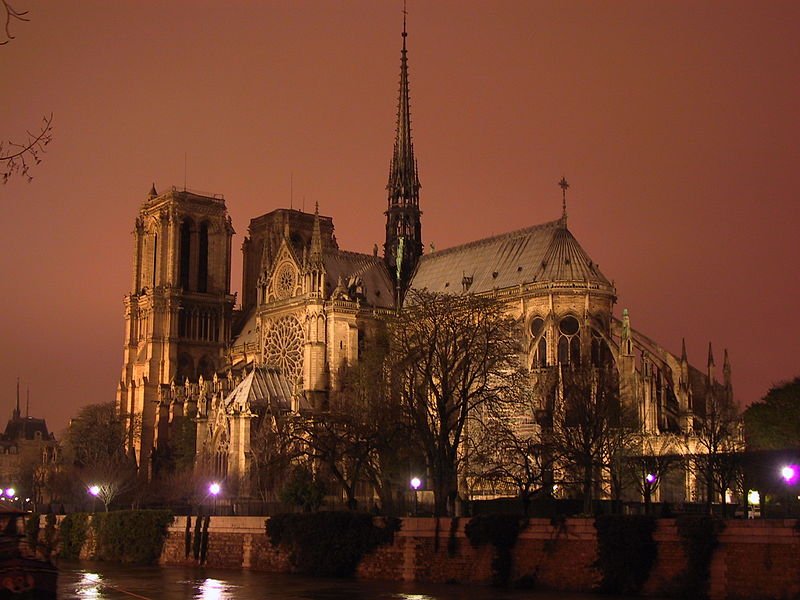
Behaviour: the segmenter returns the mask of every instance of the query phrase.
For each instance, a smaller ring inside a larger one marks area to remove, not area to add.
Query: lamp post
[[[411,488],[414,490],[414,515],[416,518],[418,511],[418,490],[421,485],[421,480],[417,477],[413,477],[410,481]]]
[[[217,497],[221,491],[221,485],[217,482],[212,482],[209,486],[209,492],[214,500],[213,507],[214,505],[214,515],[216,515],[217,507]]]
[[[100,493],[100,488],[97,484],[92,484],[88,489],[89,494],[93,497],[92,500],[92,512],[94,513],[96,510],[96,499]]]
[[[785,516],[789,518],[790,512],[790,508],[792,493],[792,487],[797,483],[800,476],[800,467],[796,465],[784,465],[781,469],[781,476],[786,486],[786,497]]]
[[[645,514],[650,514],[651,510],[651,497],[653,488],[657,481],[657,475],[651,472],[646,474],[644,478],[645,506]]]

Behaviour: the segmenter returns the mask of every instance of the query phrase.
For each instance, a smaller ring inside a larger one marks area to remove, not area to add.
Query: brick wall
[[[747,521],[728,521],[712,561],[709,588],[710,600],[769,599],[800,598],[800,528],[795,520],[751,520]],[[406,518],[392,545],[381,547],[364,559],[357,569],[357,577],[372,579],[487,584],[491,581],[494,550],[491,546],[473,548],[463,533],[468,519],[461,519],[452,530],[455,544],[450,543],[451,519],[440,519],[438,533],[435,520],[427,518]],[[568,519],[558,527],[546,520],[531,519],[527,528],[521,532],[513,553],[512,581],[524,580],[537,588],[570,591],[591,591],[600,580],[600,573],[592,566],[596,559],[597,543],[593,522],[588,519]],[[287,556],[270,545],[265,533],[265,517],[211,517],[206,564],[213,566],[283,572],[292,570]],[[658,556],[643,590],[644,595],[668,596],[677,589],[677,583],[686,567],[686,560],[674,519],[661,519],[654,534],[658,547]],[[185,517],[178,517],[170,529],[161,560],[162,564],[185,564]]]

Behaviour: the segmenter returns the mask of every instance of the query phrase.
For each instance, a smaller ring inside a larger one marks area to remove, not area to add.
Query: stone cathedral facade
[[[140,208],[134,227],[133,278],[125,303],[125,337],[122,372],[117,395],[118,411],[130,422],[129,446],[143,470],[148,472],[180,422],[196,427],[197,464],[231,479],[246,480],[251,459],[250,443],[255,424],[285,413],[324,410],[342,365],[355,365],[377,330],[379,318],[394,311],[410,287],[438,292],[488,294],[505,303],[509,312],[522,324],[527,365],[532,370],[587,361],[612,360],[618,369],[621,400],[636,408],[643,431],[649,435],[690,435],[713,394],[732,402],[731,369],[726,355],[719,382],[711,352],[704,372],[689,365],[685,349],[677,356],[633,328],[627,311],[615,316],[616,289],[568,229],[565,197],[567,182],[561,179],[564,201],[559,219],[443,250],[423,252],[418,167],[412,143],[406,34],[404,26],[396,130],[387,186],[386,229],[382,256],[339,249],[331,217],[281,207],[251,220],[242,246],[243,266],[240,306],[230,291],[233,228],[224,199],[173,188],[160,193],[153,187]]]

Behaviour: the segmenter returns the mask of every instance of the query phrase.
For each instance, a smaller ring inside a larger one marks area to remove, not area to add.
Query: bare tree
[[[283,486],[290,474],[293,461],[299,454],[290,433],[290,422],[288,415],[266,412],[255,425],[251,439],[251,480],[252,488],[263,502],[277,501],[280,490]]]
[[[469,437],[470,445],[468,475],[476,481],[479,486],[488,486],[494,493],[505,493],[512,489],[522,503],[524,514],[528,514],[532,499],[539,493],[552,495],[552,483],[553,451],[548,440],[536,425],[532,425],[532,413],[531,418],[517,417],[506,415],[490,415],[473,421]]]
[[[726,489],[740,489],[743,480],[742,453],[744,445],[742,433],[742,422],[734,405],[723,394],[711,389],[705,402],[705,414],[699,426],[695,426],[694,437],[696,452],[692,459],[694,471],[701,483],[705,485],[707,510],[711,512],[714,499],[718,494],[723,504],[723,516],[726,511]]]
[[[71,420],[65,440],[65,458],[74,471],[75,477],[83,482],[83,491],[100,498],[107,510],[110,503],[119,495],[135,488],[137,480],[135,464],[125,451],[125,426],[116,413],[114,401],[106,403],[87,405],[81,409],[77,417]]]
[[[591,513],[596,491],[603,482],[603,471],[614,475],[615,463],[624,452],[635,427],[632,411],[626,409],[620,401],[617,371],[612,365],[597,368],[586,365],[562,366],[560,381],[561,395],[554,403],[552,421],[552,444],[567,472],[578,477],[586,514]],[[612,488],[619,488],[619,481],[612,483]],[[554,385],[551,378],[546,385]]]
[[[644,501],[646,514],[650,514],[652,498],[662,484],[668,474],[684,462],[685,446],[682,440],[672,434],[661,434],[657,435],[640,432],[633,435],[630,446],[629,453],[625,458],[625,468],[629,479],[635,486]]]
[[[40,128],[26,131],[27,136],[23,142],[10,140],[0,141],[0,173],[2,173],[3,183],[7,183],[15,174],[26,178],[28,182],[32,181],[31,168],[41,162],[41,157],[46,151],[46,147],[52,140],[52,125],[53,117],[52,113],[48,116],[44,116]],[[0,9],[4,14],[4,38],[0,41],[0,45],[4,45],[14,38],[11,27],[12,20],[26,22],[30,20],[27,16],[29,12],[16,10],[8,0],[0,0]]]
[[[453,513],[458,495],[458,472],[464,449],[465,429],[468,419],[483,406],[502,403],[508,395],[514,380],[510,375],[519,369],[519,337],[515,321],[507,315],[504,306],[492,299],[468,294],[458,296],[412,290],[407,296],[405,305],[390,327],[393,384],[406,417],[425,456],[432,481],[435,515]]]

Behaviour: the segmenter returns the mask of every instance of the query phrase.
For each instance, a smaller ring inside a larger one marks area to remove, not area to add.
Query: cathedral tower
[[[210,378],[223,366],[223,354],[231,334],[231,316],[235,298],[230,293],[231,240],[233,229],[222,196],[206,196],[174,189],[159,195],[153,187],[139,211],[134,230],[133,274],[130,293],[125,297],[125,328],[124,363],[117,395],[117,411],[129,422],[128,446],[144,473],[150,473],[152,450],[164,441],[170,416],[162,397],[171,384]]]
[[[407,52],[406,45],[407,31],[404,17],[402,37],[401,66],[396,133],[387,186],[388,198],[384,259],[391,274],[395,281],[397,298],[401,299],[407,289],[417,263],[423,251],[419,202],[419,191],[421,187],[417,171],[417,164],[414,154],[411,129]]]

